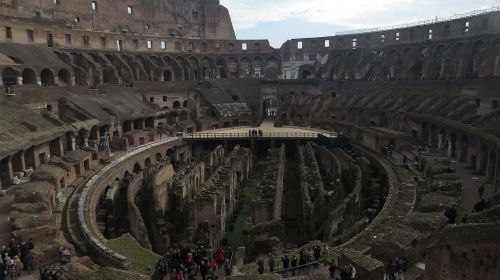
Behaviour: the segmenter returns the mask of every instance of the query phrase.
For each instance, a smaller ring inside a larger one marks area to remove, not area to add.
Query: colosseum
[[[266,40],[237,40],[229,11],[216,0],[2,0],[0,4],[0,223],[0,279],[91,279],[187,279],[306,279],[415,280],[500,279],[500,8],[494,8],[428,21],[385,28],[338,33],[328,37],[290,39],[277,49]]]

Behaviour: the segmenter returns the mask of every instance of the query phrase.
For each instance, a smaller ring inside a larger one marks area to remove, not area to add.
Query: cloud
[[[292,19],[309,22],[325,23],[346,26],[350,28],[370,28],[436,18],[436,16],[443,17],[474,10],[487,8],[496,4],[494,0],[381,0],[374,1],[370,0],[295,0],[221,0],[221,4],[227,7],[231,14],[232,20],[236,30],[242,30],[252,28],[261,23],[270,22],[279,22]]]

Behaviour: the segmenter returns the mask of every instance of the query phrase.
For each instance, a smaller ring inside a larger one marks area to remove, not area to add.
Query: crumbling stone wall
[[[269,248],[280,246],[283,233],[282,208],[283,198],[283,194],[286,158],[285,151],[285,146],[283,143],[280,148],[273,148],[269,149],[266,161],[266,166],[262,180],[258,186],[258,195],[254,202],[252,220],[253,225],[244,231],[248,236],[246,246],[250,255],[257,255],[261,253],[268,253]]]
[[[157,177],[154,193],[157,197],[155,201],[154,218],[151,222],[151,234],[154,240],[153,244],[156,251],[161,252],[176,244],[201,244],[217,246],[220,242],[224,235],[226,224],[236,208],[239,183],[247,177],[252,167],[252,155],[249,149],[237,146],[226,157],[223,146],[219,146],[200,159],[186,166],[174,174],[169,170],[164,171],[173,176],[169,179]]]

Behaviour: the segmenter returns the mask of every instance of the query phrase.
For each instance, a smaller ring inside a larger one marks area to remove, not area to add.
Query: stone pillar
[[[88,147],[89,145],[89,131],[85,130],[84,133],[83,137],[83,141],[84,147]]]
[[[497,150],[496,157],[495,169],[493,185],[494,190],[498,191],[500,189],[500,185],[498,182],[500,176],[499,172],[500,162],[500,150]]]
[[[69,141],[70,143],[69,147],[68,147],[70,151],[75,151],[76,149],[76,138],[74,134],[70,134],[69,137],[70,137]]]
[[[12,158],[10,155],[6,160],[4,159],[0,161],[0,178],[7,178],[12,179],[13,177]],[[1,185],[0,188],[1,190]]]
[[[447,149],[447,154],[450,159],[452,156],[452,142],[450,138],[449,137],[446,141]]]
[[[442,134],[438,134],[438,150],[442,150],[443,148],[443,143],[444,145],[443,141],[444,135]]]

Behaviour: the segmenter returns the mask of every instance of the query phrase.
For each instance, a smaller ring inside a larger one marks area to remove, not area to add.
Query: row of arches
[[[320,71],[322,78],[334,80],[390,80],[407,79],[411,80],[458,79],[474,79],[500,76],[500,39],[493,39],[489,41],[483,40],[463,41],[446,44],[421,44],[415,47],[393,48],[386,48],[374,50],[368,49],[362,49],[343,51],[334,51],[330,53],[328,61]]]
[[[226,57],[220,56],[213,57],[209,56],[176,56],[161,54],[154,54],[149,56],[120,53],[75,52],[55,51],[57,57],[74,68],[76,83],[81,85],[94,84],[112,84],[129,83],[135,81],[168,81],[191,80],[202,80],[220,78],[266,77],[268,79],[278,79],[280,63],[276,56],[235,57],[231,56]]]
[[[72,77],[70,71],[66,69],[60,69],[57,73],[57,77],[53,71],[47,68],[42,69],[38,74],[31,68],[26,68],[21,71],[16,70],[11,67],[7,67],[2,70],[2,82],[4,86],[25,85],[34,85],[38,84],[44,86],[50,86],[59,85],[63,86],[72,85]]]

